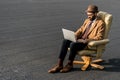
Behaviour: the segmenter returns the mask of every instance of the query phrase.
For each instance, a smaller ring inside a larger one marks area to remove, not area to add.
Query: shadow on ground
[[[120,59],[118,58],[112,58],[114,59],[109,59],[109,60],[102,63],[101,65],[105,65],[105,70],[104,68],[105,71],[116,72],[120,72]]]
[[[120,72],[120,59],[118,58],[114,58],[112,59],[106,60],[103,62],[99,64],[103,66],[105,67],[103,71],[114,72]],[[81,71],[81,69],[82,65],[79,65],[79,67],[73,67],[75,68],[71,71]],[[98,70],[100,69],[91,68],[93,67],[88,67],[86,71],[94,70]]]

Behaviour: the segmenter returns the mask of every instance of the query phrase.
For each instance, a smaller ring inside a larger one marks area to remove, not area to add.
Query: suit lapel
[[[84,33],[87,28],[90,22],[90,21],[85,22],[87,23],[84,28],[83,31]]]
[[[94,23],[93,21],[93,25],[92,23],[90,30],[88,31],[88,35],[89,35],[91,31],[95,28],[98,21],[97,19]]]

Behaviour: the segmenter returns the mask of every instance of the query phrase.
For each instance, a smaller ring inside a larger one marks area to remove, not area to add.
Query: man
[[[73,66],[73,61],[77,52],[78,51],[82,50],[87,47],[88,42],[95,40],[99,40],[103,39],[103,36],[105,35],[103,35],[105,31],[105,25],[104,21],[101,20],[97,15],[98,11],[98,7],[95,5],[89,5],[86,11],[88,17],[84,22],[83,24],[75,33],[77,41],[78,42],[74,42],[67,40],[63,40],[63,42],[60,53],[57,65],[53,67],[53,68],[48,71],[49,73],[62,72],[67,72],[71,70],[72,70]],[[64,68],[63,66],[63,62],[65,57],[67,53],[68,47],[70,47],[70,52],[67,65],[66,64]]]

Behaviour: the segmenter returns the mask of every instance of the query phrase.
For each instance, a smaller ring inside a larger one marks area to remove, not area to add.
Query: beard
[[[87,18],[91,21],[95,20],[96,16],[91,16],[93,17],[89,17]]]

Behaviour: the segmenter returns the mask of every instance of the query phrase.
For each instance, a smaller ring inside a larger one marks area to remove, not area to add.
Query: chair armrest
[[[104,39],[102,40],[95,41],[91,41],[87,44],[90,46],[95,46],[107,44],[109,41],[109,39]]]

